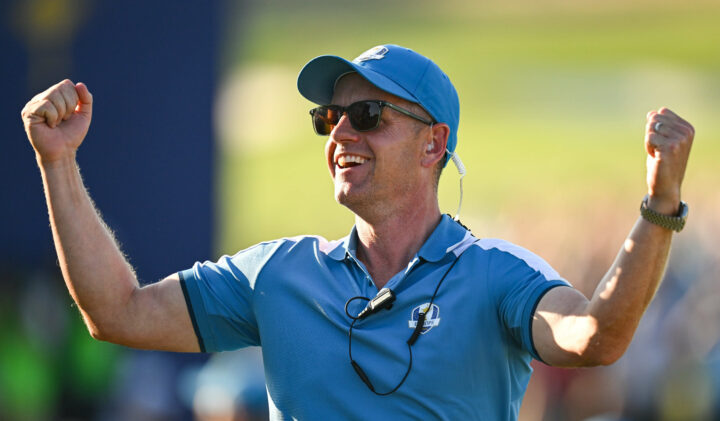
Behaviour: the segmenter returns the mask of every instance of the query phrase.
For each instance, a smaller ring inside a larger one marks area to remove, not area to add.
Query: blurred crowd
[[[715,216],[720,202],[710,194],[701,206],[695,206],[694,220],[683,233],[675,237],[666,275],[642,320],[625,355],[612,366],[586,369],[559,369],[534,361],[535,372],[531,380],[521,413],[521,421],[546,420],[642,421],[661,420],[672,421],[720,419],[720,299],[720,283],[717,275],[720,270],[720,222]],[[576,251],[567,253],[568,247],[553,247],[558,254],[553,260],[560,273],[579,283],[573,285],[587,296],[591,296],[597,282],[607,269],[617,250],[619,235],[625,222],[609,216],[608,209],[598,212],[604,215],[591,215],[586,219],[594,222],[588,239],[576,243]],[[579,227],[566,227],[568,238],[579,238],[583,230]]]
[[[4,278],[13,281],[0,283],[0,419],[7,420],[214,420],[265,420],[268,414],[260,350],[256,348],[212,355],[180,354],[131,350],[90,339],[57,271],[26,273],[5,273]],[[696,216],[696,220],[707,221],[711,226],[689,225],[686,233],[676,237],[667,274],[624,357],[613,366],[587,369],[556,369],[534,361],[535,373],[530,383],[520,416],[521,421],[630,420],[720,420],[720,284],[717,280],[720,264],[720,228],[710,215]],[[600,223],[594,230],[594,246],[565,255],[565,260],[550,255],[550,260],[571,279],[596,279],[606,269],[615,250]],[[575,285],[587,295],[592,294],[593,282]],[[564,233],[557,232],[561,243]]]

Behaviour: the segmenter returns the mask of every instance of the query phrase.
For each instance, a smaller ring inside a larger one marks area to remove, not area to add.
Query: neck
[[[380,218],[365,218],[356,214],[356,226],[358,237],[358,244],[357,257],[363,262],[379,290],[399,271],[404,270],[439,223],[441,216],[436,198],[432,201],[426,201],[424,205],[418,206],[417,202],[410,206],[398,209]]]

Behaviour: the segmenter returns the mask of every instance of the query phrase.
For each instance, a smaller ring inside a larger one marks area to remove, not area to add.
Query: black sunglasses
[[[314,108],[310,110],[313,126],[317,134],[325,136],[329,135],[344,114],[346,113],[354,130],[361,131],[369,131],[375,129],[379,126],[381,114],[384,107],[390,108],[426,124],[431,125],[436,122],[428,120],[403,108],[382,100],[363,100],[351,104],[345,107],[337,105],[327,105]]]

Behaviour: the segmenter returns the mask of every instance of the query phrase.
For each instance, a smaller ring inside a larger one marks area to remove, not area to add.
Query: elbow
[[[86,312],[81,312],[86,326],[91,337],[96,340],[105,342],[118,343],[118,336],[115,328],[113,328],[111,323],[102,323],[99,319],[90,317]]]
[[[109,337],[107,329],[103,328],[100,324],[93,321],[87,314],[83,313],[83,318],[86,326],[90,335],[93,339],[106,342],[109,341]]]
[[[601,326],[594,317],[575,317],[566,319],[564,324],[553,333],[553,345],[545,348],[554,349],[545,360],[551,365],[566,367],[590,367],[611,365],[621,358],[630,342],[622,340],[616,333]]]
[[[106,327],[101,327],[97,325],[87,325],[91,337],[96,340],[120,345],[124,344],[123,337],[117,329],[113,329]]]
[[[103,331],[95,327],[88,326],[89,333],[92,338],[99,341],[103,341],[107,342],[108,340],[108,335]]]
[[[580,365],[584,367],[607,366],[611,365],[618,361],[624,354],[629,344],[626,344],[619,341],[598,338],[594,338],[580,358],[581,363]]]
[[[619,352],[612,350],[608,351],[595,353],[592,357],[587,358],[586,362],[584,365],[585,367],[608,366],[613,364],[619,360],[622,356],[624,352]]]
[[[105,303],[104,305],[84,306],[80,303],[78,303],[84,322],[91,337],[96,340],[124,345],[125,339],[128,335],[128,302],[134,296],[130,294],[128,300],[111,303]]]

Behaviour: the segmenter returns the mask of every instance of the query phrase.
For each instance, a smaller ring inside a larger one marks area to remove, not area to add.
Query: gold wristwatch
[[[649,197],[647,194],[643,200],[640,207],[641,216],[646,220],[661,227],[679,232],[684,228],[688,214],[688,206],[686,202],[680,200],[680,207],[678,212],[675,216],[670,216],[659,213],[647,207]]]

